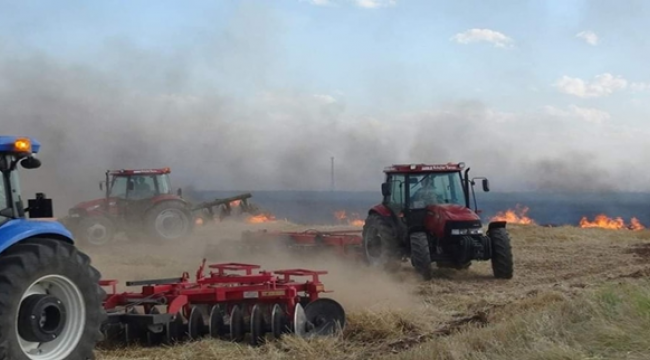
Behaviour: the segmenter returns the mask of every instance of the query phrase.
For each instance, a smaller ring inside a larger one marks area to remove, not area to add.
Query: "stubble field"
[[[266,270],[301,267],[330,271],[322,278],[327,288],[335,292],[326,295],[339,301],[346,308],[348,324],[339,337],[304,340],[289,336],[256,348],[225,341],[207,340],[168,347],[97,350],[98,360],[177,359],[413,359],[646,359],[650,358],[650,341],[647,336],[650,326],[650,231],[587,229],[568,227],[549,228],[532,225],[509,225],[515,261],[515,274],[512,280],[496,280],[492,276],[489,262],[475,262],[467,271],[437,270],[433,280],[424,283],[406,262],[396,275],[373,271],[363,265],[328,256],[313,258],[291,256],[282,251],[260,254],[210,253],[205,250],[222,241],[240,238],[242,230],[269,229],[307,229],[290,223],[249,224],[232,220],[199,228],[191,240],[182,244],[159,245],[124,241],[102,249],[83,247],[105,278],[117,278],[122,282],[146,278],[179,276],[184,271],[194,274],[204,256],[212,262],[243,262],[260,264]]]

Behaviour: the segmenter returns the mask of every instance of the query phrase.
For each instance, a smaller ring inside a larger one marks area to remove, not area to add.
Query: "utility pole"
[[[331,160],[331,191],[334,192],[335,190],[335,185],[334,168],[334,158],[332,155]]]

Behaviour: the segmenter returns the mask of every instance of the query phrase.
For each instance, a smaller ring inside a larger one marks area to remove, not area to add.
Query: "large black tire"
[[[165,201],[157,204],[149,210],[147,212],[144,219],[145,223],[146,234],[153,239],[160,241],[171,241],[181,239],[191,234],[194,224],[192,215],[188,208],[180,201]],[[166,226],[169,224],[168,220],[174,221],[173,230],[171,230]]]
[[[70,244],[59,240],[44,238],[31,238],[13,246],[0,255],[0,359],[24,360],[43,359],[58,359],[81,360],[94,359],[94,347],[102,338],[100,328],[106,317],[102,302],[106,294],[99,284],[100,273],[90,265],[90,258]],[[18,339],[52,338],[51,330],[57,322],[56,300],[60,300],[66,313],[58,312],[65,320],[60,332],[53,341],[43,343],[41,356],[27,356]],[[50,304],[41,308],[33,307],[37,300]],[[49,315],[40,327],[37,325],[43,313]],[[47,293],[35,283],[43,285],[50,283]],[[49,299],[40,294],[47,294],[56,296]],[[34,321],[35,326],[29,327],[30,321]],[[35,318],[30,315],[37,314]],[[46,329],[41,331],[33,329]]]
[[[487,236],[491,239],[492,253],[492,257],[491,261],[494,277],[501,279],[511,279],[513,276],[513,258],[509,236],[505,228],[497,228],[488,231]]]
[[[432,265],[429,243],[426,233],[422,232],[415,232],[410,234],[411,258],[411,263],[418,273],[426,280],[430,280],[432,277],[432,270],[431,263]]]
[[[394,271],[399,268],[401,260],[401,251],[396,233],[396,229],[391,225],[390,220],[372,212],[368,217],[365,222],[363,229],[363,233],[362,250],[366,263],[371,266],[390,271]]]
[[[112,242],[115,237],[116,231],[116,226],[111,220],[103,216],[90,216],[81,219],[76,227],[74,227],[74,236],[80,240],[80,243],[95,246],[104,246]]]

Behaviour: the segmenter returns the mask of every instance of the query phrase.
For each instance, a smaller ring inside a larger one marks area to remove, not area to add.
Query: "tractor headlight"
[[[452,229],[451,232],[452,235],[478,235],[483,233],[483,232],[482,228],[466,229],[468,228],[464,229]]]

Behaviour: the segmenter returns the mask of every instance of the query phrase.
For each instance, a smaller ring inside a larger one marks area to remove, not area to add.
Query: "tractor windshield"
[[[127,188],[127,177],[121,176],[114,177],[110,188],[109,197],[126,198]]]
[[[149,175],[119,176],[116,176],[113,180],[109,196],[114,197],[132,200],[146,199],[163,194],[171,194],[170,177],[166,174],[153,174]]]
[[[430,205],[445,204],[450,204],[465,205],[465,197],[459,172],[450,172],[446,173],[442,172],[440,173],[419,174],[409,175],[410,208],[414,209],[423,208]]]

